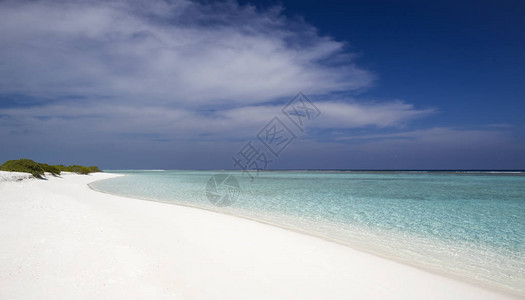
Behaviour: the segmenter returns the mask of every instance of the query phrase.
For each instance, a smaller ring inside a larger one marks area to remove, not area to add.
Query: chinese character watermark
[[[258,132],[256,136],[258,140],[263,147],[258,146],[249,140],[237,153],[232,156],[233,164],[234,168],[242,169],[242,174],[249,176],[251,183],[259,176],[259,172],[266,169],[270,163],[277,159],[282,152],[297,138],[297,134],[304,132],[305,127],[308,122],[319,117],[322,112],[304,94],[300,92],[285,106],[281,110],[288,120],[298,128],[300,132],[295,132],[289,126],[288,127],[280,116],[275,116]],[[228,206],[234,203],[239,195],[241,190],[238,182],[233,175],[225,174],[218,174],[209,179],[205,193],[212,204],[219,206]]]
[[[282,112],[302,131],[304,131],[305,122],[317,118],[322,113],[305,95],[300,92],[284,107],[282,108]]]
[[[251,179],[255,178],[258,174],[260,170],[266,169],[268,165],[271,161],[267,158],[265,153],[258,149],[253,146],[250,141],[234,156],[232,158],[234,162],[234,167],[238,167],[243,170],[243,174],[247,174]],[[255,172],[255,176],[252,174]]]
[[[272,154],[276,157],[297,137],[278,117],[274,117],[266,126],[262,128],[260,132],[257,134],[257,138],[270,150]]]

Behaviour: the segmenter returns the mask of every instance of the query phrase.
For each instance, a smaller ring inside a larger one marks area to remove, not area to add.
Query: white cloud
[[[121,103],[174,104],[181,106],[260,103],[280,97],[289,97],[300,90],[312,94],[321,94],[336,91],[349,91],[369,86],[373,78],[371,73],[356,67],[345,49],[344,43],[319,35],[312,26],[285,18],[278,8],[262,11],[250,6],[241,6],[233,2],[202,4],[181,0],[166,2],[161,0],[147,1],[123,1],[108,3],[104,1],[5,1],[0,4],[0,94],[17,94],[45,98],[68,97],[75,95],[96,99],[102,97]],[[327,59],[344,61],[336,66],[320,62]]]
[[[318,120],[315,125],[326,128],[351,128],[367,126],[384,127],[403,125],[414,119],[424,117],[437,111],[434,109],[416,109],[412,104],[408,104],[400,101],[377,103],[360,103],[355,101],[350,103],[338,102],[322,102],[317,104],[323,115],[323,118]]]
[[[373,78],[372,73],[355,67],[352,54],[345,52],[345,44],[318,34],[313,26],[284,17],[280,7],[264,10],[231,2],[202,4],[188,1],[119,1],[107,3],[95,0],[82,2],[41,0],[37,1],[0,1],[0,40],[0,96],[19,95],[37,101],[38,105],[0,109],[0,114],[9,117],[0,119],[3,128],[25,127],[51,131],[63,130],[112,134],[135,133],[182,139],[205,135],[229,138],[251,137],[275,115],[280,113],[281,104],[275,104],[276,99],[288,99],[300,90],[308,94],[327,95],[339,91],[347,92],[369,86]],[[366,126],[382,127],[403,125],[412,119],[428,115],[433,110],[420,110],[400,101],[387,103],[360,103],[350,99],[332,99],[319,96],[316,101],[322,112],[322,119],[311,123],[312,128],[352,128]]]
[[[281,105],[265,105],[249,106],[206,112],[200,112],[187,109],[152,106],[109,105],[101,103],[88,104],[76,103],[69,104],[55,104],[25,108],[16,108],[0,109],[0,115],[11,116],[3,121],[0,117],[0,125],[6,129],[10,124],[15,127],[21,124],[30,127],[46,128],[50,131],[57,130],[65,126],[69,128],[84,128],[102,133],[124,133],[153,134],[167,138],[175,138],[179,139],[192,138],[199,135],[213,135],[219,138],[251,138],[268,122],[275,116],[280,116],[283,120],[287,119],[281,112]],[[316,102],[322,113],[320,119],[308,121],[308,129],[322,128],[343,129],[370,126],[381,128],[401,125],[415,118],[428,115],[433,110],[417,110],[412,106],[401,102],[383,103],[366,103]]]

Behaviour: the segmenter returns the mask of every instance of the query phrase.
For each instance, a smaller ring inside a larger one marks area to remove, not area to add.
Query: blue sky
[[[25,157],[44,162],[65,164],[82,163],[109,169],[139,168],[233,169],[232,159],[248,141],[257,141],[257,133],[276,115],[292,130],[297,130],[281,113],[281,108],[301,90],[320,109],[320,116],[295,133],[297,137],[269,164],[267,168],[404,169],[525,169],[525,34],[525,4],[519,1],[288,1],[194,2],[188,1],[43,1],[0,1],[0,111],[0,160]]]

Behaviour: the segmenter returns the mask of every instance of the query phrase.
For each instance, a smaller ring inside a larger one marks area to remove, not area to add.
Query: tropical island
[[[525,1],[437,1],[381,0],[374,1],[200,0],[0,0],[0,233],[0,299],[233,299],[480,300],[525,300],[525,83],[525,17]]]

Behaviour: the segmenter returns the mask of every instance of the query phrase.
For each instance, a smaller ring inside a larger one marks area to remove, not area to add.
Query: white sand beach
[[[519,298],[398,263],[331,242],[244,219],[198,209],[115,196],[91,190],[86,184],[118,175],[96,173],[89,175],[67,175],[39,180],[33,179],[0,183],[0,299],[166,299],[433,299],[502,299]]]

